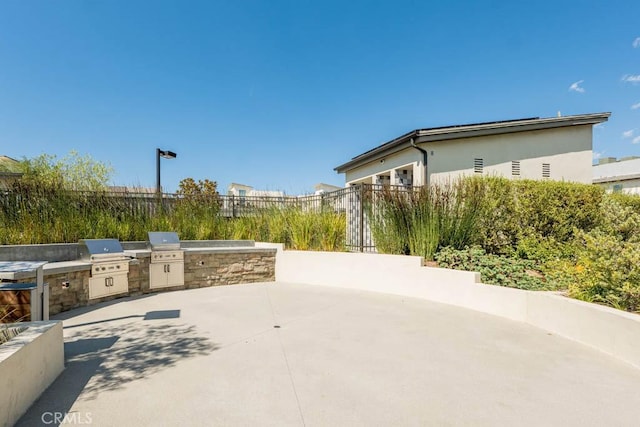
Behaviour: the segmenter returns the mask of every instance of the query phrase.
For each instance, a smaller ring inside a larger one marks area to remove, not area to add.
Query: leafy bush
[[[520,220],[517,210],[517,203],[516,190],[512,181],[504,178],[492,177],[479,178],[473,177],[465,179],[477,181],[485,186],[482,213],[479,220],[479,243],[487,252],[495,254],[512,254],[517,244],[520,229]]]
[[[553,238],[559,242],[570,241],[574,236],[575,230],[591,230],[600,223],[601,215],[600,205],[603,197],[603,190],[599,187],[589,184],[582,184],[553,181],[539,181],[523,180],[514,182],[516,188],[518,203],[517,216],[521,218],[522,236],[535,236],[543,238]]]
[[[590,233],[580,233],[580,238],[585,246],[578,253],[575,261],[558,261],[549,276],[550,280],[554,281],[560,286],[567,288],[569,296],[589,302],[595,302],[634,312],[640,312],[640,243],[627,241],[605,233],[601,229]]]
[[[535,261],[543,266],[548,262],[563,259],[570,259],[574,257],[577,250],[575,239],[565,242],[560,242],[552,237],[544,238],[531,236],[527,236],[521,238],[518,242],[515,255],[516,257]]]
[[[437,253],[435,257],[439,267],[480,272],[482,283],[528,290],[557,290],[553,283],[548,283],[541,279],[536,271],[536,264],[532,261],[497,255],[487,254],[481,247],[473,247],[462,250],[446,247]]]
[[[23,159],[20,164],[23,176],[19,184],[31,187],[44,187],[48,189],[62,189],[80,191],[92,191],[105,189],[113,173],[113,168],[107,163],[97,161],[88,155],[81,155],[75,151],[71,151],[68,155],[61,159],[54,155],[44,154],[31,159]]]
[[[577,231],[576,250],[573,259],[564,259],[548,263],[549,278],[561,286],[567,288],[570,296],[581,300],[605,304],[617,308],[636,312],[640,312],[640,214],[633,206],[634,199],[630,197],[621,198],[617,195],[607,195],[602,202],[602,221],[599,227],[589,232]]]
[[[592,185],[552,181],[512,180],[494,177],[481,179],[486,187],[486,194],[481,226],[481,244],[489,253],[504,254],[513,254],[517,252],[528,257],[540,255],[544,258],[548,255],[544,253],[554,245],[549,243],[546,248],[534,248],[532,244],[549,240],[563,244],[572,242],[576,230],[588,231],[600,225],[602,217],[601,205],[604,193],[601,188]]]

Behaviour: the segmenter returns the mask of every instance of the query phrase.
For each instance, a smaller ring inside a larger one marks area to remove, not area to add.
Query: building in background
[[[314,194],[316,195],[320,195],[337,191],[342,189],[342,187],[335,186],[330,184],[320,183],[319,183],[314,186]]]
[[[640,157],[633,156],[617,159],[613,157],[600,158],[597,164],[592,166],[593,178],[593,183],[603,187],[609,191],[614,192],[621,192],[633,194],[640,194]]]
[[[285,196],[284,192],[280,191],[262,190],[257,190],[250,186],[236,183],[232,183],[228,186],[227,193],[228,196],[249,197],[283,197]]]
[[[16,181],[22,177],[21,167],[19,161],[7,156],[0,155],[0,190],[5,190],[10,188]]]
[[[608,120],[610,113],[590,114],[544,118],[532,118],[422,129],[418,129],[403,135],[359,155],[334,169],[339,173],[344,173],[346,185],[367,184],[399,185],[403,186],[422,185],[466,175],[490,176],[495,175],[511,178],[548,179],[585,183],[592,183],[592,136],[593,126]]]

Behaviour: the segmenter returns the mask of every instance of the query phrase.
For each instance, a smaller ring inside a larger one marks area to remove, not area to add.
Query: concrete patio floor
[[[599,352],[533,327],[476,312],[411,298],[317,286],[271,283],[219,287],[154,294],[71,311],[56,317],[64,319],[66,370],[19,421],[18,426],[55,425],[53,413],[67,414],[67,424],[90,424],[96,426],[382,426],[415,425],[534,426],[637,425],[640,418],[640,371]]]

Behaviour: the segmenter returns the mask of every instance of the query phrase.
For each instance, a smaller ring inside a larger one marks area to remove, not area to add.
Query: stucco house
[[[614,192],[622,192],[632,194],[640,194],[640,157],[631,156],[618,159],[612,157],[608,157],[599,159],[598,163],[592,167],[593,175],[593,183],[603,187],[609,191]]]
[[[592,136],[593,126],[608,120],[610,113],[587,114],[546,118],[531,118],[420,129],[409,132],[357,156],[334,169],[339,173],[345,173],[346,186],[358,184],[423,185],[464,175],[498,175],[510,178],[549,179],[585,183],[592,183]]]
[[[343,189],[340,187],[329,184],[323,183],[319,183],[314,186],[314,195],[320,195],[337,191]]]
[[[231,183],[227,189],[227,195],[231,196],[246,197],[283,197],[285,196],[284,192],[280,191],[264,190],[257,190],[250,186],[236,183]]]
[[[10,157],[4,155],[0,155],[0,189],[7,189],[11,187],[16,181],[20,179],[23,175],[21,171],[20,162]]]

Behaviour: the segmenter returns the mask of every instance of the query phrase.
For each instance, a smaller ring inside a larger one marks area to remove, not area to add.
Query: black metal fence
[[[375,252],[375,246],[371,234],[365,201],[376,199],[370,196],[380,190],[383,186],[357,185],[330,192],[315,195],[293,196],[245,196],[223,195],[208,196],[204,195],[163,194],[123,192],[74,192],[69,194],[69,203],[73,203],[74,209],[82,210],[82,206],[100,206],[120,212],[128,212],[136,216],[151,216],[161,212],[169,212],[182,202],[192,201],[201,206],[209,206],[219,215],[230,219],[250,215],[270,209],[280,209],[295,208],[309,212],[332,211],[345,214],[347,231],[346,244],[348,250],[362,252]],[[45,198],[16,191],[9,190],[0,193],[0,209],[6,215],[10,213],[18,214],[26,209],[49,202]],[[43,210],[41,205],[38,210]]]

